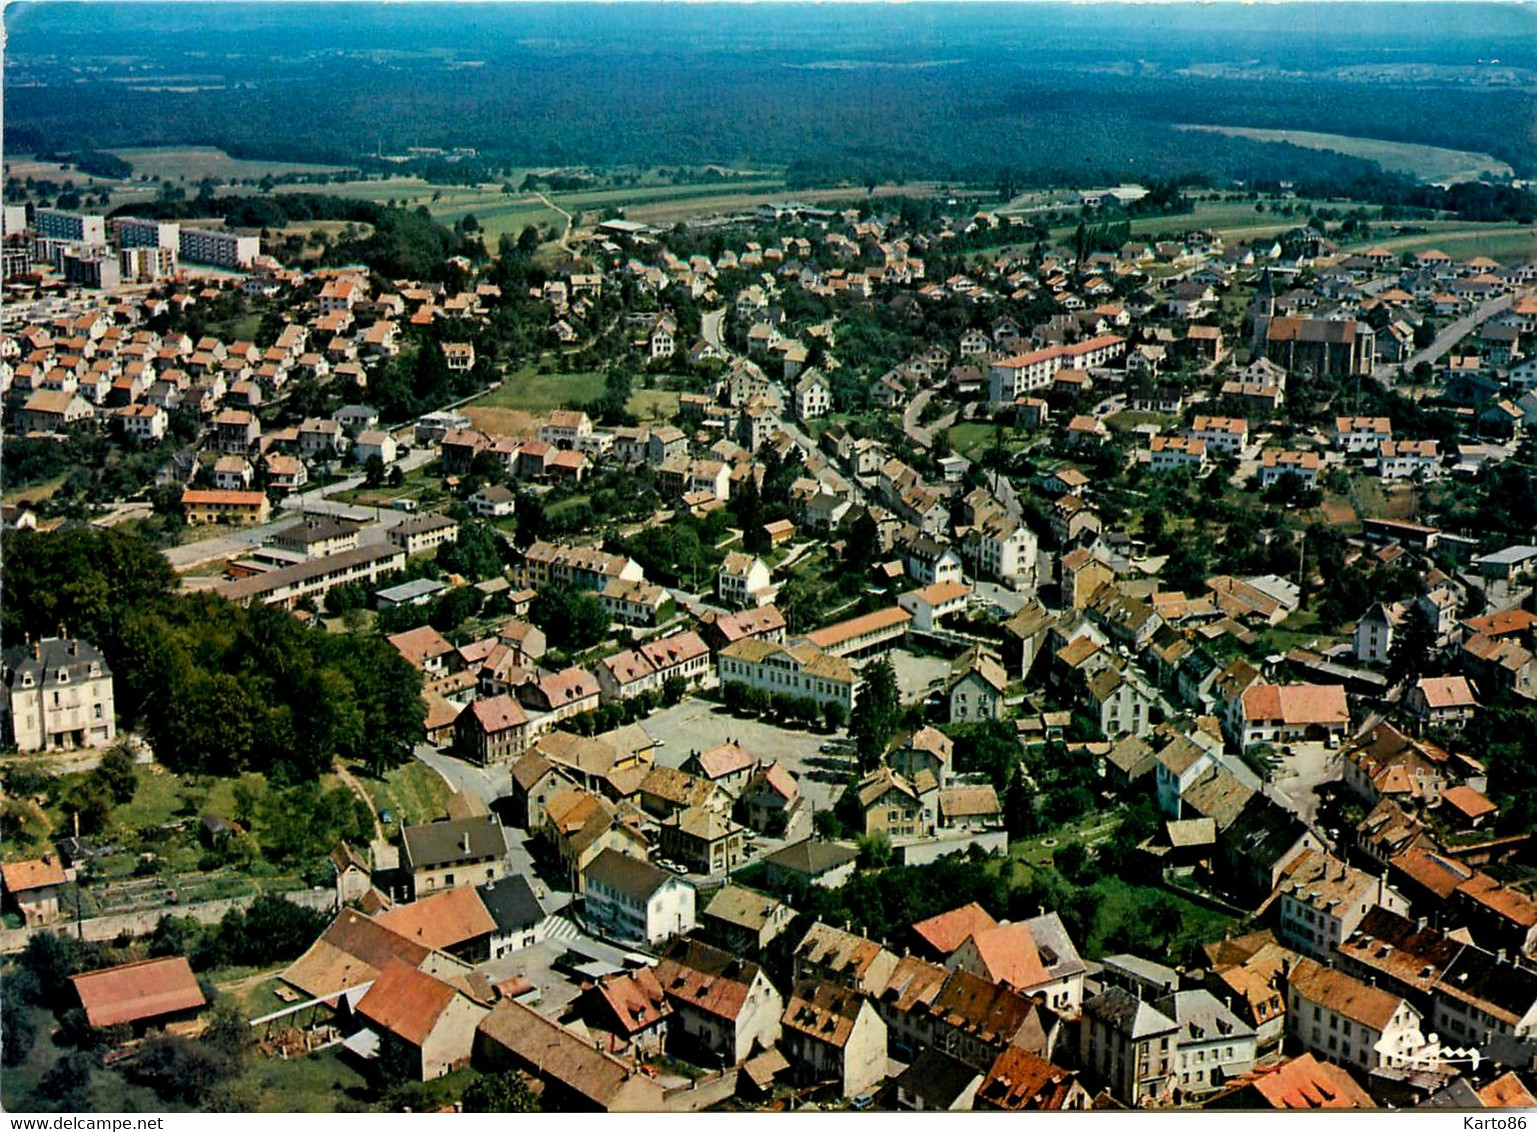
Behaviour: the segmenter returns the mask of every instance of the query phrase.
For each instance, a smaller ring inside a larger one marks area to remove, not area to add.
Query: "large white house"
[[[717,596],[726,605],[741,608],[755,608],[773,601],[774,591],[770,569],[761,558],[747,554],[733,552],[726,555],[716,577]]]
[[[0,704],[11,739],[22,753],[103,745],[111,742],[116,735],[113,678],[102,654],[91,644],[76,639],[50,638],[5,650]]]
[[[617,939],[656,944],[692,931],[696,925],[695,889],[675,875],[647,862],[606,848],[589,866],[584,877],[586,888],[586,917],[599,929]]]
[[[820,706],[834,701],[850,712],[854,705],[856,682],[854,671],[845,659],[822,652],[809,642],[788,646],[760,638],[748,638],[729,645],[719,652],[717,664],[719,680],[722,686],[735,683],[769,692],[812,697]]]

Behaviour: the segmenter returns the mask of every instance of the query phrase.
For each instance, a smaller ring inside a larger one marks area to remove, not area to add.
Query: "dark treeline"
[[[700,164],[743,161],[788,165],[798,181],[918,179],[977,180],[1011,168],[1024,183],[1165,177],[1203,171],[1224,179],[1295,181],[1318,175],[1347,180],[1376,168],[1362,159],[1174,128],[1189,123],[1312,130],[1488,152],[1527,176],[1537,169],[1537,138],[1508,124],[1532,120],[1534,97],[1517,85],[1495,86],[1471,74],[1463,56],[1474,49],[1456,35],[1409,34],[1428,25],[1423,4],[1412,21],[1380,12],[1330,16],[1339,27],[1363,20],[1376,27],[1324,37],[1314,28],[1245,28],[1270,16],[1229,10],[1207,29],[1154,26],[1134,14],[989,7],[983,13],[909,7],[900,12],[712,12],[709,21],[643,4],[598,19],[578,6],[548,5],[548,10],[434,14],[430,28],[411,12],[340,13],[322,6],[281,22],[253,6],[237,15],[168,11],[155,31],[124,34],[155,49],[123,84],[122,42],[101,28],[149,17],[113,9],[97,26],[79,27],[68,12],[15,21],[8,65],[6,143],[12,151],[138,145],[218,145],[235,155],[356,165],[418,146],[475,148],[477,156],[458,163],[422,157],[435,175],[453,181],[516,166]],[[239,59],[207,53],[207,21],[239,23],[249,16],[262,26],[254,39],[239,38]],[[49,54],[65,36],[77,62],[101,60],[101,77],[58,84]],[[1479,40],[1476,50],[1523,66],[1519,28]],[[152,77],[161,67],[211,76],[206,88],[167,90]],[[1348,71],[1382,55],[1389,58],[1369,80]],[[1118,20],[1125,26],[1074,35],[1073,25]],[[266,37],[286,22],[281,49]],[[1445,69],[1430,81],[1413,64]]]

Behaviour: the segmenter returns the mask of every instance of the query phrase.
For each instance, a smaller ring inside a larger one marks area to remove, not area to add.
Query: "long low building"
[[[290,609],[307,596],[322,600],[331,589],[344,584],[362,583],[373,589],[383,575],[405,568],[406,552],[395,546],[371,545],[268,571],[221,585],[215,592],[232,601],[242,604],[255,597],[267,605],[282,605]]]
[[[832,656],[842,657],[883,650],[903,638],[912,622],[913,614],[898,605],[836,623],[811,632],[804,638],[820,651]]]

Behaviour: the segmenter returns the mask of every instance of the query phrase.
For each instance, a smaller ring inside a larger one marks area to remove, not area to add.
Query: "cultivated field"
[[[135,175],[159,176],[162,180],[195,182],[209,177],[221,180],[259,179],[268,175],[276,177],[289,173],[319,174],[335,172],[341,167],[293,162],[259,161],[232,158],[225,151],[212,147],[155,147],[151,148],[125,148],[109,151],[132,164]]]
[[[1332,151],[1377,162],[1386,170],[1407,173],[1429,183],[1446,183],[1479,179],[1484,172],[1499,177],[1512,175],[1511,166],[1486,154],[1368,138],[1302,131],[1200,125],[1181,125],[1178,129],[1215,133],[1263,142],[1289,143],[1302,148]]]

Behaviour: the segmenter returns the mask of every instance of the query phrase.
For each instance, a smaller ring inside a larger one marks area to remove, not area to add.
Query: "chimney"
[[[461,838],[461,848],[463,852],[467,854],[470,850],[470,838],[468,832],[465,832]]]

